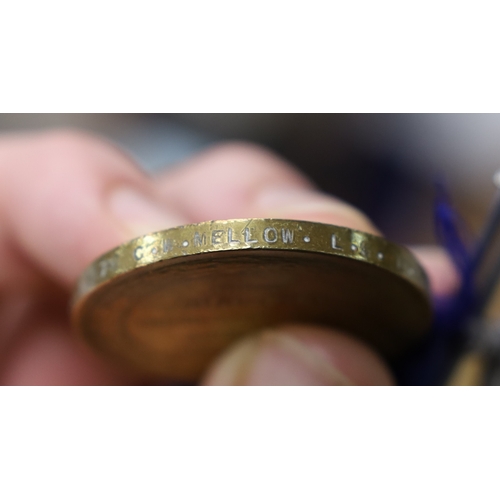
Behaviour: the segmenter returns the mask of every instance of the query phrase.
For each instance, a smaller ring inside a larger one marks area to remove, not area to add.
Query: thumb
[[[391,375],[378,355],[359,341],[340,332],[325,328],[297,325],[286,325],[242,340],[233,346],[216,361],[205,377],[204,383],[208,385],[387,385],[393,383]]]

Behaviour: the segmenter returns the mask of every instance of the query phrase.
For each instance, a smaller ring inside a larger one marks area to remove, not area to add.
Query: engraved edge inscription
[[[426,275],[412,254],[406,249],[380,237],[343,227],[313,222],[276,219],[237,219],[222,221],[211,221],[169,229],[137,238],[109,252],[92,263],[83,274],[74,297],[74,302],[96,287],[119,275],[149,264],[168,259],[208,252],[228,251],[242,249],[277,249],[325,253],[363,261],[376,265],[401,276],[427,292],[428,288]]]

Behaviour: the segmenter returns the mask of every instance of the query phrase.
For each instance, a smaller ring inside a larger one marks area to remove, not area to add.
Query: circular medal
[[[139,237],[105,254],[89,266],[80,279],[73,301],[72,320],[81,336],[98,351],[148,373],[178,381],[196,381],[213,359],[239,338],[285,323],[298,323],[330,326],[362,339],[386,358],[393,359],[414,346],[429,330],[432,314],[426,275],[410,251],[383,238],[347,228],[312,222],[272,219],[243,219],[206,222],[178,227]]]

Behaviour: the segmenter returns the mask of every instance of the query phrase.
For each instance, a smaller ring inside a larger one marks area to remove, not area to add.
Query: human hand
[[[371,222],[359,211],[337,199],[320,193],[295,169],[271,153],[256,146],[233,144],[216,147],[159,176],[149,177],[138,169],[127,155],[102,140],[76,132],[52,132],[32,135],[6,135],[0,141],[0,384],[122,384],[155,382],[138,373],[118,368],[92,352],[72,335],[69,324],[68,300],[78,277],[88,264],[101,254],[125,241],[143,234],[183,224],[215,219],[272,217],[326,222],[377,234]],[[295,385],[389,384],[393,379],[380,357],[361,342],[342,332],[304,325],[285,325],[266,332],[260,332],[236,343],[213,364],[202,382],[208,384]],[[429,274],[434,295],[448,295],[458,284],[451,263],[437,249],[421,248],[415,251]]]

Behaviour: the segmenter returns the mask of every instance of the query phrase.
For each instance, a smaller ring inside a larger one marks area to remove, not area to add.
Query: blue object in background
[[[448,253],[460,275],[461,285],[455,296],[444,299],[434,298],[434,322],[429,336],[425,342],[414,351],[403,359],[398,361],[393,367],[399,383],[403,385],[438,385],[443,383],[463,345],[464,337],[464,325],[472,314],[475,303],[475,293],[473,275],[472,239],[463,220],[452,204],[450,198],[443,182],[438,182],[436,186],[436,197],[434,209],[434,217],[437,239]]]

